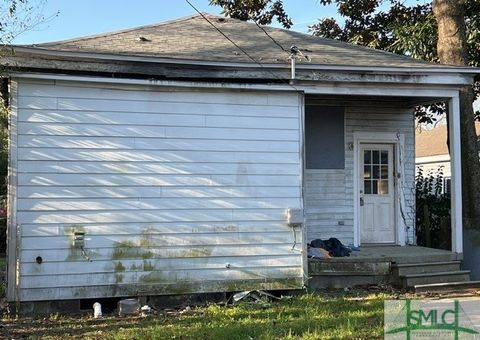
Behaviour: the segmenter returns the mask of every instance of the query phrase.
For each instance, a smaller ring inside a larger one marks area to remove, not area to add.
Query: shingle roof
[[[442,155],[447,155],[449,154],[446,142],[447,140],[447,125],[442,125],[430,130],[417,130],[416,135],[416,145],[415,149],[416,157],[424,157]],[[480,136],[480,122],[475,123],[477,136]]]
[[[145,56],[202,61],[213,61],[253,63],[250,59],[229,41],[200,15],[196,15],[167,22],[132,29],[69,40],[33,45],[28,46],[46,50],[110,54],[128,56]],[[428,63],[414,60],[408,57],[333,40],[321,38],[288,30],[263,26],[268,35],[255,24],[208,14],[204,14],[209,20],[257,61],[263,63],[285,63],[289,54],[282,50],[271,38],[275,40],[287,50],[294,44],[303,51],[303,53],[309,56],[313,65],[342,65],[421,68],[430,67],[438,67],[438,64]],[[307,60],[300,60],[301,63],[308,64]]]

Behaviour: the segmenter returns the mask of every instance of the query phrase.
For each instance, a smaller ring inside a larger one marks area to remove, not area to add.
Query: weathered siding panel
[[[331,237],[336,237],[346,244],[353,244],[354,234],[354,150],[350,150],[347,146],[354,141],[354,132],[398,132],[405,135],[405,144],[402,157],[404,161],[404,182],[405,186],[401,192],[404,197],[402,204],[402,211],[405,218],[405,224],[410,227],[407,231],[408,243],[414,243],[414,209],[415,205],[414,188],[414,119],[412,109],[403,108],[399,105],[377,104],[368,107],[359,102],[358,105],[350,104],[345,108],[346,139],[345,144],[345,169],[337,170],[320,170],[306,169],[305,174],[305,204],[308,241],[317,238],[327,239]]]
[[[23,81],[18,84],[18,155],[17,222],[21,227],[20,280],[20,300],[31,300],[81,298],[138,294],[165,294],[260,288],[299,288],[303,279],[301,243],[293,250],[294,237],[285,220],[285,208],[302,208],[300,151],[301,147],[300,98],[295,94],[160,89],[152,87],[124,87],[109,85],[107,89],[88,83]],[[86,232],[85,251],[90,261],[72,245],[74,231]],[[42,256],[43,264],[36,264],[36,256]],[[302,240],[301,231],[297,229],[297,239]]]

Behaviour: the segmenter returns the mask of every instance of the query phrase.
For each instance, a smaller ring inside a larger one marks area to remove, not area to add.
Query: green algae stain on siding
[[[114,242],[114,249],[111,256],[112,260],[129,259],[146,259],[154,257],[153,251],[147,250],[131,241],[122,241],[120,242]]]
[[[184,252],[184,257],[205,257],[211,255],[212,251],[211,249],[207,248],[193,248]]]
[[[154,271],[155,269],[154,263],[153,265],[152,262],[147,260],[143,260],[143,271]]]
[[[122,262],[119,261],[115,263],[115,267],[114,268],[115,272],[123,272],[127,269],[123,266]]]

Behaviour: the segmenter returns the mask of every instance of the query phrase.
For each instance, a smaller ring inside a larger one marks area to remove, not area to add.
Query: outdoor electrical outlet
[[[292,227],[299,226],[303,225],[303,210],[301,209],[296,209],[288,208],[286,212],[287,220],[288,225]]]
[[[83,232],[74,232],[73,246],[76,248],[83,248],[85,245],[85,233]]]

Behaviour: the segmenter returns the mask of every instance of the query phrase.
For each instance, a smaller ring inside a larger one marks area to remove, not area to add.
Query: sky
[[[196,12],[183,0],[72,0],[45,0],[45,5],[41,13],[47,18],[45,22],[18,36],[12,43],[19,44],[29,44],[60,40],[136,27],[160,22],[194,14]],[[284,6],[287,12],[292,18],[294,22],[293,30],[306,33],[309,26],[317,22],[318,18],[327,17],[338,17],[335,6],[321,6],[318,0],[284,0]],[[190,0],[201,11],[208,12],[214,14],[220,14],[221,8],[217,6],[208,6],[208,0]],[[406,0],[407,3],[424,2],[428,0]]]
[[[19,44],[29,44],[73,38],[81,36],[113,31],[156,23],[181,17],[196,14],[194,10],[183,0],[61,0],[46,0],[43,10],[43,15],[48,19],[43,23],[17,37],[12,43]],[[326,8],[320,5],[317,0],[284,0],[284,5],[289,15],[293,18],[295,25],[292,29],[302,32],[308,32],[308,26],[316,22],[319,17],[332,16],[336,15],[335,7],[331,6]],[[200,11],[216,14],[220,14],[221,8],[217,6],[208,6],[208,0],[190,0]]]

